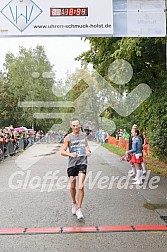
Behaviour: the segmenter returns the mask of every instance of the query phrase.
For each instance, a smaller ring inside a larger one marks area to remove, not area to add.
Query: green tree
[[[127,125],[137,123],[141,129],[146,130],[149,136],[149,141],[154,155],[167,161],[166,152],[166,132],[166,95],[167,91],[166,74],[166,45],[165,47],[166,38],[86,38],[89,40],[91,49],[88,51],[81,54],[76,60],[80,60],[92,63],[94,68],[105,78],[109,81],[108,73],[108,69],[110,65],[114,60],[119,59],[127,60],[133,66],[133,77],[127,84],[119,86],[111,82],[111,85],[117,89],[121,93],[125,96],[141,83],[146,83],[152,88],[152,95],[142,104],[129,116],[123,119],[115,112],[110,107],[106,112],[107,117],[112,119],[115,118],[119,125],[123,124],[121,128]]]
[[[20,46],[19,52],[17,56],[15,56],[11,53],[7,53],[5,60],[5,72],[7,72],[7,82],[5,90],[8,96],[8,99],[1,108],[4,112],[8,118],[6,122],[9,121],[15,126],[23,125],[29,127],[33,124],[39,128],[49,128],[54,122],[54,120],[50,120],[49,122],[45,120],[33,119],[33,114],[42,112],[45,113],[53,112],[53,108],[34,107],[33,105],[29,107],[19,107],[19,102],[29,101],[27,102],[39,101],[43,102],[48,101],[55,101],[56,98],[52,91],[52,87],[54,83],[53,72],[53,68],[50,63],[42,46],[38,46],[34,49],[27,49]],[[1,116],[4,118],[4,115]]]

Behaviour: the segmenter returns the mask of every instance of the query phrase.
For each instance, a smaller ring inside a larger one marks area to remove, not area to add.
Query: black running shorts
[[[86,176],[87,166],[88,165],[82,164],[81,165],[77,165],[72,167],[69,167],[67,170],[68,177],[73,176],[78,176],[79,173],[84,173]]]

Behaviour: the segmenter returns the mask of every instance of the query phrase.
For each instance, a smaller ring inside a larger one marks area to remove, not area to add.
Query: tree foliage
[[[52,73],[52,67],[48,59],[42,46],[38,46],[34,49],[27,49],[23,47],[20,47],[18,55],[16,56],[11,53],[6,54],[5,63],[5,68],[1,75],[1,80],[0,84],[1,88],[1,102],[0,106],[1,114],[1,126],[6,126],[11,124],[15,127],[23,125],[29,127],[33,125],[37,128],[48,128],[55,122],[51,121],[49,123],[45,120],[33,119],[33,114],[42,112],[47,113],[52,112],[52,109],[48,108],[29,106],[31,107],[20,107],[18,103],[26,101],[32,103],[30,102],[43,101],[41,102],[50,101],[54,101],[56,98],[52,91],[52,87],[54,83],[54,78],[47,78],[47,73]],[[5,81],[3,77],[4,71],[7,75],[6,79]]]
[[[133,125],[134,123],[138,124],[141,130],[146,130],[149,140],[150,145],[154,155],[167,161],[167,150],[166,146],[167,136],[167,106],[167,84],[166,79],[167,75],[166,70],[166,38],[87,38],[90,43],[90,50],[81,54],[76,60],[80,60],[92,63],[94,68],[105,78],[108,80],[108,69],[111,63],[118,59],[122,59],[127,61],[133,66],[133,78],[126,84],[120,86],[111,82],[111,85],[117,89],[121,94],[128,94],[141,83],[145,83],[149,85],[152,91],[152,93],[149,98],[138,107],[132,114],[125,118],[123,118],[110,108],[107,112],[107,117],[116,122],[117,126],[122,128],[129,127],[129,124]]]
[[[153,93],[134,112],[127,117],[121,117],[111,106],[106,109],[105,105],[106,101],[110,102],[110,94],[108,91],[108,86],[104,84],[103,87],[94,83],[88,87],[87,83],[81,78],[81,70],[75,72],[72,76],[68,76],[65,82],[55,79],[53,71],[53,67],[50,63],[42,46],[38,46],[34,49],[27,49],[21,46],[18,55],[15,56],[11,53],[7,53],[3,70],[0,74],[0,111],[1,127],[13,124],[14,127],[21,126],[31,127],[33,123],[36,129],[41,128],[47,130],[58,120],[54,119],[45,120],[41,119],[33,119],[33,113],[73,113],[75,109],[81,117],[83,122],[91,120],[97,129],[99,126],[99,118],[97,121],[97,115],[100,111],[104,111],[100,115],[115,122],[117,128],[125,128],[129,131],[134,123],[138,124],[141,130],[146,130],[150,145],[154,155],[167,161],[167,151],[166,147],[167,135],[167,96],[166,47],[166,38],[87,38],[90,43],[90,49],[76,58],[83,63],[92,63],[94,69],[116,90],[124,96],[128,95],[131,91],[141,83],[147,83],[150,87]],[[118,59],[122,59],[127,61],[133,66],[133,76],[129,82],[123,85],[119,85],[113,82],[110,77],[108,71],[110,64]],[[23,101],[47,101],[68,101],[75,102],[75,108],[56,108],[36,107],[32,106],[28,107],[19,107],[18,104]],[[52,73],[52,78],[48,77],[46,73]],[[78,96],[80,98],[78,103],[77,100]],[[89,93],[85,91],[89,88]]]

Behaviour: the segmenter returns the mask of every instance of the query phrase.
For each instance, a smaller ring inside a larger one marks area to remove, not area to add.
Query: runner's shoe
[[[81,211],[81,208],[79,208],[76,212],[77,219],[79,220],[84,219],[84,217]]]
[[[75,203],[76,204],[72,203],[72,214],[75,215],[76,213],[77,208],[77,204]]]

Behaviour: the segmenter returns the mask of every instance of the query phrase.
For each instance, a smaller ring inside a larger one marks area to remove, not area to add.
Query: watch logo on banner
[[[20,31],[23,32],[39,15],[43,12],[33,1],[29,0],[11,0],[0,12]]]

